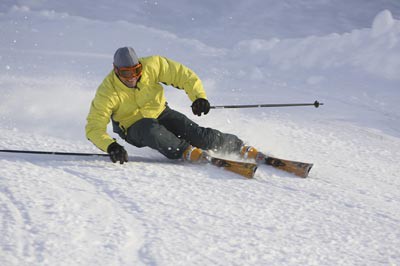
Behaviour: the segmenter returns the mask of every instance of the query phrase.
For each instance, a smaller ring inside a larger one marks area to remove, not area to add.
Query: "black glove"
[[[192,107],[192,110],[193,114],[200,116],[203,112],[205,116],[209,111],[210,109],[210,104],[208,100],[203,98],[197,98],[193,103],[191,107]]]
[[[107,152],[110,156],[111,161],[115,164],[118,160],[122,165],[124,162],[128,162],[128,155],[125,149],[120,145],[116,142],[114,142],[110,144],[107,149]]]

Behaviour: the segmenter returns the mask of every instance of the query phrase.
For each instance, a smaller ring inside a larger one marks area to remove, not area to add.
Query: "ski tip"
[[[249,179],[255,178],[254,177],[254,176],[258,167],[257,165],[256,165],[252,167],[247,176],[245,174],[244,176]]]
[[[313,164],[309,164],[305,170],[303,175],[299,175],[300,177],[307,178],[309,174],[309,171],[310,173],[312,166],[313,168]]]
[[[253,179],[255,174],[258,167],[256,164],[248,163],[244,163],[240,165],[236,165],[232,167],[226,167],[225,169],[232,172],[236,173],[248,179]]]

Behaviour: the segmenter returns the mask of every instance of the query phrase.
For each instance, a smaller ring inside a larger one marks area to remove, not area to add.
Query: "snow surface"
[[[200,124],[236,134],[259,149],[279,157],[315,163],[308,179],[302,179],[266,166],[260,166],[254,180],[246,180],[235,174],[208,166],[188,165],[179,161],[174,162],[147,148],[139,149],[125,144],[132,162],[122,165],[112,164],[108,158],[0,153],[0,265],[400,265],[400,106],[400,4],[398,0],[264,1],[257,0],[217,1],[107,1],[3,0],[0,4],[0,149],[12,149],[87,152],[99,152],[84,136],[85,119],[96,88],[111,68],[113,52],[120,46],[132,45],[140,56],[160,54],[182,62],[196,71],[202,79],[212,105],[321,101],[326,104],[318,109],[310,107],[263,109],[213,110],[207,116],[196,117],[191,114],[190,102],[182,91],[166,87],[167,98],[172,107],[184,113]]]

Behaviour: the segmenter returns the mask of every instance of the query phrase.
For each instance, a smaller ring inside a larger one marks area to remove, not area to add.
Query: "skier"
[[[192,70],[177,62],[162,56],[153,56],[138,58],[133,48],[129,47],[123,47],[116,50],[113,62],[113,69],[105,78],[99,87],[93,100],[87,117],[86,136],[96,146],[109,154],[111,161],[123,163],[128,161],[128,155],[125,149],[106,133],[107,126],[111,119],[114,132],[127,142],[137,147],[149,147],[157,150],[169,159],[182,159],[192,162],[201,162],[206,150],[212,150],[217,152],[236,153],[240,154],[245,158],[251,158],[256,159],[258,152],[254,147],[244,145],[243,141],[233,134],[227,134],[211,128],[201,127],[181,113],[170,108],[166,101],[161,83],[185,90],[192,103],[192,113],[199,116],[209,114],[210,105],[200,79]]]

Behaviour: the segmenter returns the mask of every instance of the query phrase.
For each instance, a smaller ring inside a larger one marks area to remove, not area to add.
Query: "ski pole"
[[[62,152],[48,151],[22,150],[0,150],[0,152],[13,153],[33,154],[38,154],[57,155],[78,156],[110,156],[107,154],[87,153],[83,153],[67,152]]]
[[[313,102],[315,103],[300,103],[280,104],[264,104],[244,105],[228,105],[214,106],[210,106],[211,109],[216,109],[235,108],[250,108],[269,107],[283,107],[302,106],[313,106],[317,109],[320,105],[324,105],[324,103],[321,103],[317,101]]]

